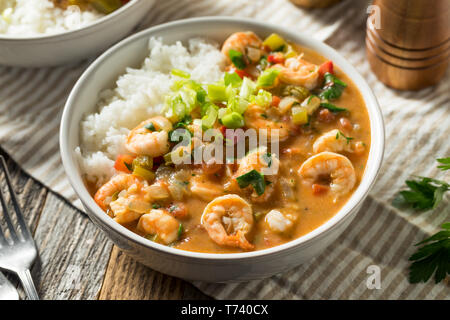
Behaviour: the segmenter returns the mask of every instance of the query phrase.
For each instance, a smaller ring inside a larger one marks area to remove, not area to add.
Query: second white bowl
[[[82,28],[52,35],[42,35],[26,37],[15,37],[3,34],[0,34],[0,64],[13,66],[32,67],[39,67],[56,65],[67,63],[75,62],[92,55],[101,52],[130,33],[133,28],[142,20],[154,3],[154,0],[133,0],[114,12],[105,16],[89,25]]]

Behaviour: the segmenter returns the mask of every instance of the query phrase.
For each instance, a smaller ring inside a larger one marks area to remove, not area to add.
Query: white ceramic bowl
[[[127,35],[142,19],[146,15],[153,4],[155,0],[133,0],[112,13],[107,15],[87,26],[82,28],[52,35],[41,35],[26,37],[15,37],[8,35],[0,34],[0,64],[15,66],[32,67],[40,67],[75,62],[94,54],[102,52],[113,44]]]
[[[218,282],[241,281],[267,277],[290,269],[316,256],[342,233],[351,221],[375,180],[381,164],[384,150],[384,129],[382,116],[376,99],[368,85],[352,66],[333,49],[305,34],[299,34],[277,26],[248,19],[224,17],[206,17],[178,21],[151,28],[126,39],[110,49],[97,59],[80,78],[70,95],[65,107],[60,132],[61,153],[64,166],[71,183],[81,200],[93,222],[106,233],[109,238],[123,250],[147,266],[164,273],[186,279]],[[148,52],[148,41],[151,36],[161,36],[167,44],[179,40],[186,40],[195,36],[202,36],[222,42],[231,33],[243,30],[252,30],[262,37],[275,32],[286,38],[316,51],[331,60],[353,79],[363,96],[369,112],[372,138],[370,152],[366,171],[360,184],[350,199],[338,213],[323,225],[311,232],[288,243],[272,248],[254,252],[231,254],[213,254],[189,252],[161,245],[141,237],[115,222],[97,206],[84,184],[74,151],[79,144],[79,125],[83,115],[94,112],[99,92],[104,89],[112,87],[118,76],[124,72],[127,66],[139,67]]]

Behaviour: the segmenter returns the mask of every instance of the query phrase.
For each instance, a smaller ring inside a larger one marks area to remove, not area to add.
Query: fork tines
[[[16,214],[17,221],[21,231],[22,239],[32,238],[31,234],[29,230],[25,221],[15,193],[12,187],[10,175],[4,157],[0,154],[0,163],[1,171],[3,171],[3,175],[6,182],[9,193],[12,206]],[[3,211],[4,219],[10,235],[10,239],[14,242],[21,241],[18,229],[14,227],[13,221],[13,217],[10,208],[7,204],[7,199],[3,193],[3,188],[0,188],[0,200]],[[0,246],[6,245],[6,239],[5,234],[0,226]]]

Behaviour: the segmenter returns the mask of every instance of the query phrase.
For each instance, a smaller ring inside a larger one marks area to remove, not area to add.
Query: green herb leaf
[[[333,112],[344,112],[349,110],[347,109],[338,107],[333,104],[324,102],[322,102],[319,106],[327,109]]]
[[[337,140],[341,137],[345,138],[348,145],[350,142],[350,141],[354,139],[353,137],[348,137],[344,135],[341,131],[337,131],[339,132],[336,135],[336,140]]]
[[[246,67],[246,63],[244,59],[244,57],[242,53],[232,49],[230,49],[228,53],[230,59],[236,68],[240,69],[244,69]]]
[[[125,162],[124,163],[124,164],[129,171],[133,171],[133,167],[132,164]]]
[[[245,188],[251,185],[254,189],[258,195],[262,195],[264,193],[266,184],[264,178],[262,174],[255,170],[252,170],[236,178],[237,181],[240,188]]]
[[[178,239],[180,239],[184,231],[183,224],[181,223],[180,222],[177,235]]]
[[[443,230],[416,244],[416,246],[422,246],[408,259],[413,262],[410,267],[409,280],[412,283],[427,282],[434,273],[435,284],[443,280],[446,276],[450,274],[450,223],[448,222],[442,225]]]
[[[450,185],[443,181],[426,177],[418,177],[414,180],[407,180],[406,184],[409,188],[409,190],[400,191],[396,198],[394,199],[393,204],[394,206],[399,207],[406,205],[418,210],[427,210],[436,208],[441,201],[442,201],[443,195],[446,191],[450,190]]]
[[[155,203],[153,204],[152,205],[153,210],[154,209],[158,209],[161,208],[161,205],[160,205],[156,203]]]
[[[450,170],[450,157],[446,157],[448,158],[441,158],[436,160],[440,163],[442,163],[442,165],[438,165],[440,166],[436,167],[444,171],[446,170]]]
[[[338,99],[342,94],[342,93],[346,86],[348,85],[339,79],[334,75],[330,73],[326,73],[324,76],[324,84],[322,88],[323,91],[319,94],[320,98],[330,100]]]
[[[271,167],[272,161],[271,153],[267,152],[267,153],[262,155],[263,158],[269,168]]]
[[[152,132],[157,131],[153,123],[151,122],[147,124],[143,127],[146,129]]]

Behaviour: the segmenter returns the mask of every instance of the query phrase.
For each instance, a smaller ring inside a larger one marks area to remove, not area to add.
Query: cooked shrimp
[[[264,179],[270,183],[267,183],[263,194],[259,196],[254,190],[251,196],[251,200],[255,202],[266,202],[273,194],[278,177],[279,167],[279,160],[275,154],[269,154],[266,147],[260,147],[249,152],[241,161],[238,169],[234,174],[229,186],[228,185],[226,190],[238,192],[241,190],[236,179],[237,178],[253,170],[255,170],[264,175]],[[250,186],[246,188],[251,188]]]
[[[134,175],[130,174],[120,174],[112,177],[109,181],[99,188],[94,197],[95,202],[105,211],[106,211],[109,205],[113,199],[113,196],[124,190],[126,190],[132,186],[135,185],[142,188],[142,181]]]
[[[313,149],[314,153],[318,153],[326,151],[339,153],[341,152],[345,152],[354,153],[352,152],[361,153],[364,149],[362,142],[354,142],[349,138],[344,135],[337,129],[334,129],[325,133],[321,136],[317,138],[313,145]]]
[[[153,157],[164,155],[169,151],[168,132],[172,129],[172,125],[169,120],[161,116],[156,116],[145,121],[140,124],[129,133],[125,146],[132,153],[140,155],[147,155]]]
[[[304,184],[311,185],[315,183],[315,182],[324,178],[328,178],[331,180],[330,185],[331,191],[338,196],[347,194],[354,186],[356,182],[356,176],[354,168],[352,164],[348,158],[340,154],[329,152],[322,152],[307,159],[301,166],[298,172]]]
[[[232,194],[219,197],[210,202],[205,208],[200,221],[207,231],[210,238],[219,245],[243,248],[245,250],[250,250],[254,249],[254,245],[247,240],[246,236],[252,229],[254,221],[251,206],[243,199],[237,195]]]
[[[272,67],[280,71],[279,77],[281,81],[289,84],[300,85],[305,87],[310,90],[317,88],[319,77],[319,67],[302,59],[300,55],[299,57],[295,57],[287,59],[284,64],[277,64]]]
[[[250,104],[244,114],[244,118],[246,127],[256,130],[263,129],[267,130],[266,134],[269,140],[275,138],[277,131],[279,141],[285,141],[289,136],[289,132],[288,125],[284,122],[281,121],[277,122],[269,116],[264,108],[260,106],[255,104]]]
[[[135,176],[130,174],[121,174],[113,177],[99,189],[95,195],[94,199],[99,206],[105,211],[110,208],[113,213],[115,221],[121,224],[131,222],[138,219],[149,207],[149,194],[147,190],[148,186],[146,182],[141,180]]]
[[[254,33],[249,31],[247,32],[238,32],[233,34],[229,37],[225,41],[222,47],[222,52],[229,60],[229,51],[234,50],[240,52],[252,62],[256,62],[260,60],[261,54],[262,40]]]
[[[143,231],[151,235],[157,235],[159,240],[165,244],[169,244],[177,240],[180,224],[177,219],[176,219],[166,211],[161,209],[152,209],[150,212],[145,214],[140,217],[138,224],[138,229]]]
[[[294,220],[290,215],[286,215],[277,210],[272,210],[266,214],[265,218],[265,222],[268,228],[273,232],[280,233],[284,233],[290,231],[294,225]]]

